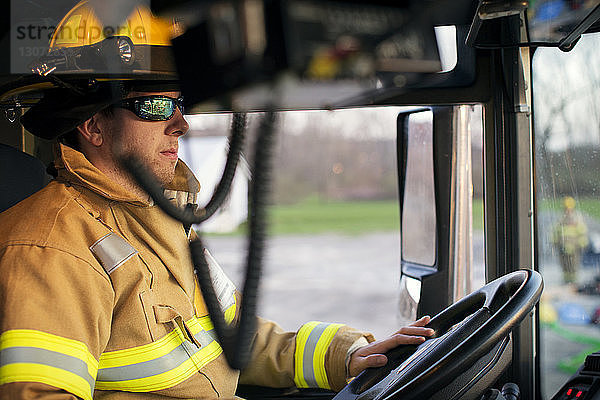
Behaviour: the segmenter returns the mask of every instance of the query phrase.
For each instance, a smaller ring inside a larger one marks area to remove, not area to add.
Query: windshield
[[[586,355],[600,347],[600,332],[597,325],[600,321],[599,297],[600,290],[600,189],[598,178],[600,146],[600,101],[598,97],[600,86],[600,58],[597,52],[600,41],[599,34],[584,35],[574,50],[567,54],[555,49],[538,49],[533,60],[535,111],[536,170],[538,219],[538,245],[539,269],[545,279],[545,290],[540,304],[542,385],[545,397],[549,398],[581,365]]]
[[[432,190],[433,158],[426,136],[431,136],[431,121],[418,120],[415,137],[410,139],[407,160],[411,165],[410,180],[415,184],[408,184],[404,193],[405,208],[401,239],[396,143],[396,120],[404,107],[379,107],[328,111],[299,111],[278,113],[270,206],[268,210],[270,226],[259,311],[259,315],[279,322],[288,330],[305,320],[344,321],[350,325],[369,330],[378,338],[391,334],[390,321],[396,325],[405,323],[416,317],[403,312],[407,297],[402,288],[407,284],[400,276],[401,260],[429,259],[436,254],[435,233],[428,230],[429,239],[420,244],[423,216],[436,219],[431,203],[423,197],[423,190],[414,186],[418,181]],[[215,216],[196,228],[202,232],[208,248],[236,284],[242,285],[245,256],[248,205],[247,192],[250,182],[254,139],[262,113],[249,115],[248,137],[244,152],[244,161],[238,169],[232,192],[223,208]],[[485,281],[483,228],[482,107],[465,108],[468,115],[466,135],[469,139],[464,156],[472,160],[468,172],[471,191],[465,192],[470,205],[459,235],[465,240],[461,264],[473,264],[468,276],[461,276],[463,295],[483,285]],[[231,114],[187,115],[190,132],[180,139],[180,156],[192,169],[201,183],[200,206],[208,201],[221,174],[225,159]]]
[[[276,321],[286,329],[292,329],[307,320],[340,321],[371,331],[378,337],[384,337],[391,333],[390,320],[396,321],[400,272],[399,208],[398,204],[395,140],[395,121],[401,107],[331,111],[287,112],[278,114],[270,206],[268,212],[270,224],[259,309],[259,315]],[[202,233],[208,248],[239,288],[242,284],[247,241],[248,187],[251,183],[251,171],[254,137],[262,114],[250,114],[249,119],[248,138],[232,191],[224,206],[213,218],[196,227]],[[192,168],[202,185],[199,201],[200,206],[208,201],[223,169],[227,148],[227,133],[231,119],[231,114],[186,116],[190,126],[190,132],[180,140],[180,157]]]

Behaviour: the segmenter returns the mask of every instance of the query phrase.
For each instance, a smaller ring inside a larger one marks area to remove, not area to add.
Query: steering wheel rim
[[[340,392],[333,400],[374,400],[427,398],[446,385],[488,352],[528,315],[540,298],[543,288],[543,280],[538,272],[524,269],[510,273],[491,282],[450,306],[434,317],[427,326],[435,330],[436,334],[418,346],[401,346],[387,353],[389,363],[384,367],[365,370]]]

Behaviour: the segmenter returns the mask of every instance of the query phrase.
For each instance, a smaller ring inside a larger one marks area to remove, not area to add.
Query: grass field
[[[327,201],[320,201],[314,197],[301,202],[291,205],[277,205],[269,207],[269,220],[270,226],[269,230],[271,235],[300,234],[337,233],[355,235],[372,232],[399,231],[399,206],[396,200],[374,201],[347,201],[343,202]],[[475,201],[473,205],[473,219],[474,229],[483,229],[483,205],[481,201]],[[232,234],[242,234],[246,232],[245,224]]]
[[[339,233],[349,235],[357,235],[372,232],[398,231],[400,223],[398,204],[397,200],[367,201],[321,201],[315,198],[310,198],[299,203],[288,205],[277,205],[269,207],[269,233],[273,235],[333,233]],[[479,200],[473,200],[473,230],[483,230],[483,202]],[[245,224],[231,234],[235,235],[244,234],[247,228]]]
[[[375,231],[391,231],[399,229],[399,207],[397,201],[368,201],[346,202],[321,202],[311,199],[295,205],[282,205],[270,207],[271,234],[308,234],[332,232],[350,234],[357,234]]]
[[[395,200],[379,201],[360,201],[344,202],[320,201],[314,197],[292,205],[276,205],[268,207],[269,223],[269,234],[274,235],[298,234],[340,233],[350,235],[356,235],[369,232],[388,231],[397,231],[399,227],[399,217],[398,204]],[[246,233],[246,224],[242,224],[239,229],[232,233],[234,235]]]
[[[339,233],[353,235],[371,232],[386,231],[397,231],[399,227],[399,207],[396,200],[374,201],[348,201],[344,202],[326,201],[320,201],[314,197],[292,205],[277,205],[269,207],[270,232],[272,235],[291,234]],[[592,198],[578,198],[577,203],[578,209],[591,217],[600,221],[600,201]],[[483,230],[483,199],[473,199],[473,230]],[[552,210],[562,213],[562,198],[555,199],[545,199],[540,202],[540,210]],[[243,234],[246,228],[243,226],[233,234]]]
[[[396,200],[374,201],[347,201],[343,202],[327,201],[321,201],[315,198],[311,198],[296,204],[288,205],[277,205],[269,207],[270,235],[293,234],[339,233],[353,235],[371,232],[386,231],[397,231],[399,227],[399,207]],[[590,216],[600,221],[600,200],[588,198],[580,198],[577,202],[578,209]],[[473,199],[473,230],[483,230],[483,199]],[[545,199],[540,202],[540,210],[554,210],[562,213],[562,199]],[[243,234],[246,230],[246,226],[242,227],[232,234]]]
[[[282,206],[273,206],[270,210],[271,234],[307,234],[329,232],[352,234],[380,231],[397,231],[399,227],[399,206],[396,200],[378,201],[332,202],[319,202],[315,200],[309,200],[298,204]],[[481,199],[473,201],[473,229],[478,230],[483,230],[483,203]]]

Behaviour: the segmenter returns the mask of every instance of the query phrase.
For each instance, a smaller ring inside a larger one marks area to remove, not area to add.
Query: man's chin
[[[162,173],[155,174],[155,177],[160,184],[164,187],[170,184],[173,180],[175,176],[175,171],[169,172],[162,171]]]
[[[147,164],[147,170],[151,175],[157,183],[164,187],[171,183],[175,176],[175,164],[167,166],[163,165],[158,165],[158,163],[153,163],[151,164]]]

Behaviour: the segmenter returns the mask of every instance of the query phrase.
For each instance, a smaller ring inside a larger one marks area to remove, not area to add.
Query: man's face
[[[162,185],[166,185],[174,179],[175,168],[178,158],[178,138],[186,133],[189,127],[178,107],[172,118],[166,121],[152,121],[141,119],[131,111],[116,106],[110,126],[109,144],[111,153],[115,160],[120,156],[133,155],[145,164]],[[176,98],[180,96],[180,92],[132,92],[126,98],[153,95],[158,95]]]

